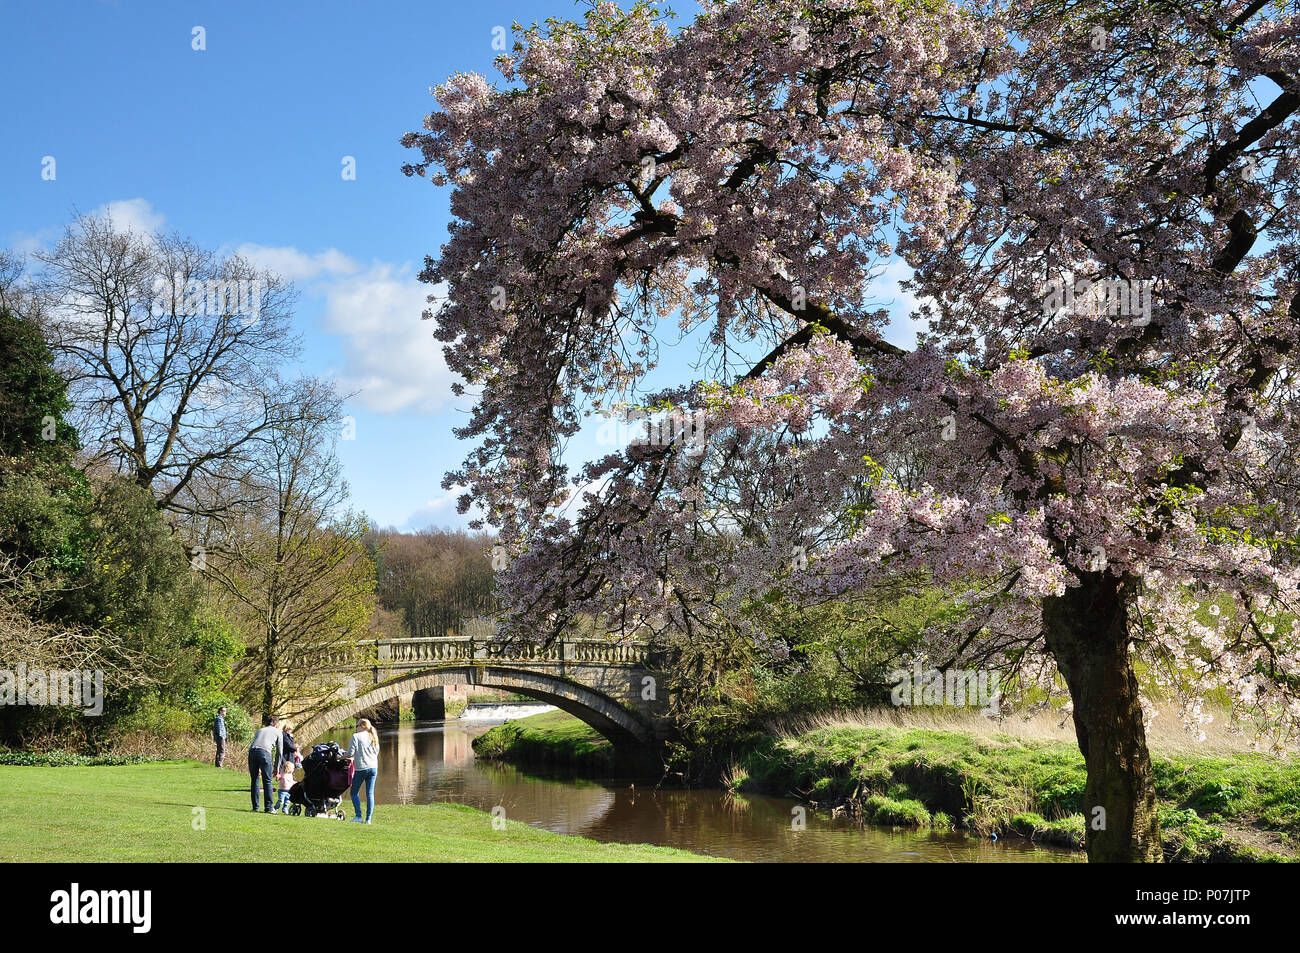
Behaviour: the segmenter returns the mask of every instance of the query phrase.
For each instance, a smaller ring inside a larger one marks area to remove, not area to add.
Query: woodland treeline
[[[365,544],[376,566],[378,626],[389,636],[407,635],[421,638],[472,634],[468,622],[486,617],[497,609],[493,596],[494,573],[489,555],[494,541],[490,534],[433,529],[410,533],[374,528],[365,535]]]

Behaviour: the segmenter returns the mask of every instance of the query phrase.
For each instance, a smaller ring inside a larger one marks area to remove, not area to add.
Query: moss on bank
[[[613,746],[602,736],[579,719],[559,710],[513,720],[492,728],[472,742],[476,757],[486,760],[501,760],[524,765],[565,767],[584,772],[602,773],[613,770],[615,755]]]

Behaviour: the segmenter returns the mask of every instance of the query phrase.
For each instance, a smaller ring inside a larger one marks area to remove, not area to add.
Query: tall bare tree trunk
[[[273,707],[274,701],[275,669],[277,662],[276,653],[278,641],[276,627],[268,621],[265,648],[265,666],[263,672],[263,715],[275,714]]]
[[[1043,619],[1046,642],[1070,690],[1077,741],[1086,763],[1087,779],[1083,804],[1089,862],[1159,862],[1163,859],[1158,824],[1153,772],[1146,743],[1138,685],[1129,656],[1126,595],[1129,587],[1121,580],[1105,573],[1084,573],[1080,587],[1068,589],[1064,595],[1044,600]]]

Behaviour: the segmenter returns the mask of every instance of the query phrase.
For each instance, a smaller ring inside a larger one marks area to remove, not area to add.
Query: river
[[[717,789],[660,788],[624,779],[591,780],[475,760],[470,742],[509,713],[518,717],[541,710],[535,706],[495,707],[494,718],[476,717],[446,721],[416,721],[380,729],[381,751],[376,793],[378,823],[385,804],[463,803],[487,812],[502,806],[508,818],[561,834],[576,835],[603,842],[648,843],[741,860],[767,862],[1082,862],[1082,852],[1036,847],[1020,839],[1005,839],[995,843],[952,834],[861,828],[851,821],[805,810],[805,829],[793,829],[797,800],[759,795],[734,796]],[[339,730],[326,737],[345,746],[352,732]]]

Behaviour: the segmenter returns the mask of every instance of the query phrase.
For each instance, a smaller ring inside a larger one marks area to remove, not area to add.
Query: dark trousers
[[[222,767],[223,765],[225,753],[225,738],[215,739],[216,746],[215,767]]]
[[[258,783],[260,774],[264,796],[265,810],[270,811],[273,807],[271,778],[273,772],[272,753],[262,748],[250,748],[248,754],[248,765],[251,781],[250,787],[252,807],[255,811],[259,807],[258,792]]]

